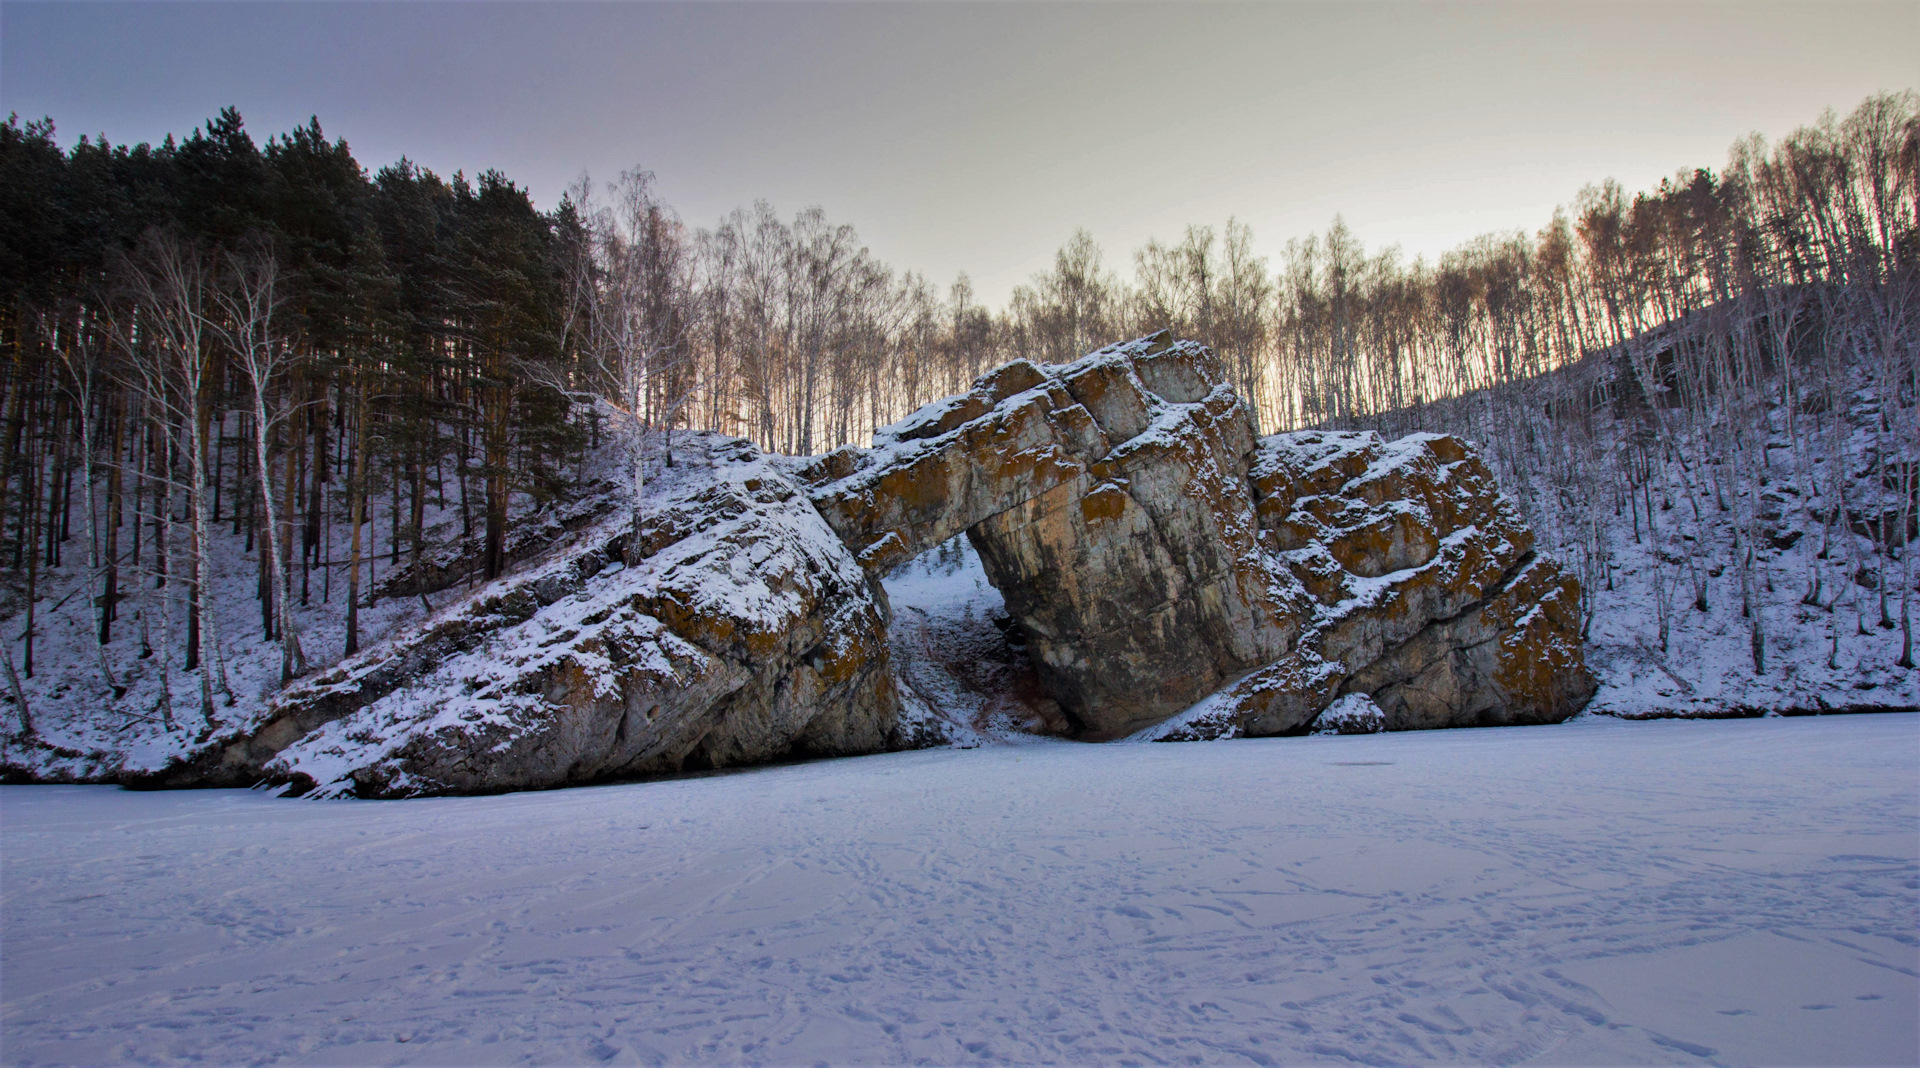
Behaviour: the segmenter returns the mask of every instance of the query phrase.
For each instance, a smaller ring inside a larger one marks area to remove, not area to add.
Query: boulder
[[[1335,700],[1315,718],[1312,733],[1318,735],[1363,734],[1378,733],[1387,729],[1385,712],[1366,694],[1349,693]]]

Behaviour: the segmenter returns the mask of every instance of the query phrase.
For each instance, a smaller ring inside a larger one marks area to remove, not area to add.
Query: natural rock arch
[[[1309,432],[1256,439],[1250,415],[1206,347],[1161,334],[1110,347],[1065,365],[1008,364],[986,375],[968,392],[932,404],[877,434],[872,449],[844,448],[800,468],[818,510],[869,570],[879,573],[964,530],[1027,637],[1042,677],[1091,738],[1113,737],[1152,726],[1231,683],[1209,723],[1180,729],[1280,734],[1303,726],[1343,691],[1371,694],[1393,728],[1558,720],[1577,710],[1593,690],[1577,640],[1577,587],[1552,564],[1531,555],[1531,535],[1465,442],[1423,434],[1385,445],[1373,435]]]

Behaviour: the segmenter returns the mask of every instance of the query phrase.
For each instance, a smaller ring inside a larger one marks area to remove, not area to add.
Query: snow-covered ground
[[[1638,723],[1588,716],[1561,726],[1157,745],[1047,743],[922,751],[564,792],[400,802],[286,802],[243,790],[137,794],[104,787],[0,788],[0,1058],[9,1063],[1043,1063],[1915,1063],[1920,1052],[1920,716],[1889,715]]]
[[[21,681],[41,745],[22,745],[14,735],[18,715],[11,692],[1,697],[0,758],[58,777],[99,778],[120,769],[154,770],[192,751],[216,731],[249,723],[265,711],[281,687],[280,645],[264,639],[258,597],[259,549],[235,529],[231,512],[211,526],[209,603],[228,694],[216,693],[212,724],[201,714],[199,672],[184,672],[187,607],[181,582],[156,590],[153,576],[129,565],[122,576],[120,616],[104,649],[96,644],[97,615],[84,592],[97,588],[89,574],[86,536],[77,518],[60,566],[39,575],[41,604],[35,621],[37,671]],[[477,539],[462,539],[458,480],[449,475],[439,488],[431,477],[423,510],[427,566],[460,575],[459,581],[426,595],[394,593],[390,583],[411,570],[406,546],[395,552],[393,503],[383,494],[369,494],[359,624],[362,649],[407,637],[487,585],[478,572],[460,565],[477,565]],[[317,675],[344,657],[350,535],[344,477],[337,480],[323,532],[323,562],[302,575],[297,550],[288,565],[293,577],[293,610],[304,652]],[[612,440],[577,470],[574,499],[539,506],[525,492],[513,495],[508,552],[538,561],[538,549],[559,539],[563,527],[586,526],[624,482],[624,443]],[[185,569],[187,534],[174,526],[175,573]],[[0,610],[16,628],[21,620],[18,600],[0,592]],[[95,487],[96,507],[105,512],[103,485]],[[108,677],[127,691],[116,700]],[[364,602],[374,588],[381,592],[372,605]]]

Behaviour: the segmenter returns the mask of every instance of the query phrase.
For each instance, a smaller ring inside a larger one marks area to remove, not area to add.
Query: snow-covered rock
[[[899,711],[884,638],[889,613],[864,572],[791,480],[747,442],[701,434],[682,444],[680,466],[648,496],[644,546],[632,546],[625,511],[526,570],[500,581],[418,627],[283,692],[250,727],[135,782],[155,786],[285,783],[291,792],[389,797],[547,787],[805,755],[836,755],[879,751],[891,745]]]
[[[870,567],[884,567],[965,530],[1023,633],[1041,676],[1088,738],[1116,737],[1164,719],[1235,677],[1288,651],[1304,600],[1291,582],[1277,581],[1261,551],[1245,464],[1254,442],[1249,414],[1206,347],[1162,334],[1110,347],[1064,365],[1009,364],[983,377],[970,393],[932,404],[878,435],[871,452],[844,450],[812,465],[816,504]]]
[[[1008,738],[1021,732],[1166,740],[1305,732],[1342,697],[1366,698],[1384,730],[1559,721],[1581,708],[1594,688],[1581,657],[1574,581],[1531,549],[1534,537],[1469,444],[1452,437],[1305,432],[1256,440],[1250,418],[1208,349],[1158,333],[1055,366],[1016,361],[876,435],[875,446],[797,460],[765,456],[747,442],[706,433],[681,439],[676,466],[654,465],[636,535],[621,478],[598,477],[595,499],[530,524],[514,570],[410,622],[395,616],[373,646],[282,689],[267,684],[201,723],[132,724],[84,749],[42,738],[6,739],[0,762],[13,780],[114,781],[149,787],[276,784],[291,793],[391,797],[548,787],[784,759]],[[982,581],[954,598],[927,586],[905,616],[893,616],[881,577],[965,532]],[[455,555],[418,572],[438,588],[463,569]],[[59,706],[71,738],[73,701]]]
[[[1333,702],[1315,719],[1312,734],[1319,735],[1363,734],[1379,733],[1385,730],[1386,719],[1384,711],[1369,697],[1363,694],[1354,693],[1344,695]]]
[[[1287,570],[1313,594],[1316,606],[1295,651],[1236,683],[1233,694],[1241,730],[1250,734],[1284,733],[1304,727],[1339,693],[1369,693],[1384,712],[1387,730],[1557,722],[1579,711],[1595,690],[1578,636],[1577,583],[1554,564],[1532,552],[1533,536],[1471,446],[1455,437],[1419,433],[1386,443],[1374,434],[1307,431],[1264,438],[1251,470],[1266,544]]]

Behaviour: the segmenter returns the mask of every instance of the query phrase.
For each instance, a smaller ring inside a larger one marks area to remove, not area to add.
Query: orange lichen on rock
[[[1113,482],[1101,482],[1079,500],[1083,521],[1089,524],[1118,519],[1124,514],[1130,499],[1123,488]]]
[[[1263,440],[1250,472],[1268,545],[1320,605],[1293,656],[1242,681],[1231,693],[1225,716],[1217,707],[1210,715],[1246,733],[1281,733],[1306,727],[1324,704],[1340,693],[1367,693],[1384,710],[1387,729],[1557,721],[1579,710],[1595,689],[1580,652],[1577,583],[1554,564],[1532,554],[1533,537],[1469,444],[1448,435],[1414,435],[1387,444],[1371,434],[1316,432],[1279,435]]]

